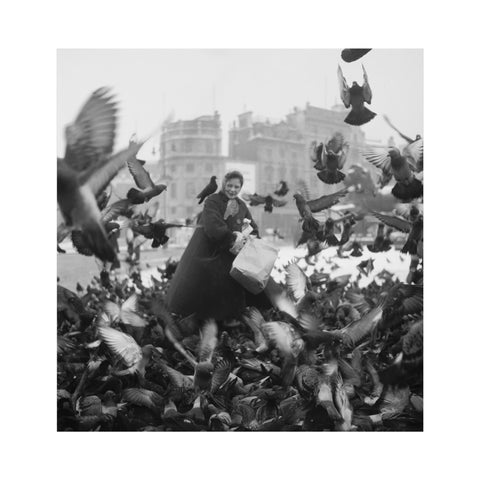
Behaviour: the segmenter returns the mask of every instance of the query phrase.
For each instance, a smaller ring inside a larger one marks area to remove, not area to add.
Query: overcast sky
[[[341,60],[340,49],[316,50],[262,50],[258,49],[236,50],[58,50],[57,73],[57,141],[58,157],[64,154],[64,127],[73,120],[90,93],[101,86],[111,86],[118,97],[120,105],[119,126],[116,145],[118,149],[126,144],[133,131],[140,136],[150,134],[169,113],[174,111],[176,119],[191,119],[218,110],[221,116],[223,133],[223,153],[227,154],[229,128],[238,115],[246,109],[274,120],[280,120],[296,106],[304,108],[307,101],[313,106],[328,107],[340,102],[336,67],[340,64],[349,86],[354,80],[363,83],[361,63],[365,66],[373,93],[370,109],[379,115],[362,127],[368,139],[385,141],[394,133],[382,118],[382,114],[387,114],[395,126],[412,138],[418,133],[423,134],[423,51],[419,49],[374,49],[361,59],[349,64]],[[141,158],[152,160],[151,143],[158,143],[158,136],[142,150]]]

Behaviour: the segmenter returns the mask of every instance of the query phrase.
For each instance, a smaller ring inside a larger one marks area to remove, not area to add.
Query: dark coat
[[[258,228],[253,220],[246,204],[238,198],[239,210],[235,216],[230,216],[224,221],[224,215],[229,198],[221,191],[209,196],[206,200],[199,224],[181,258],[167,293],[166,299],[169,310],[183,317],[196,312],[200,318],[212,317],[219,321],[227,320],[238,317],[239,313],[245,308],[247,300],[252,297],[259,297],[260,303],[265,303],[265,296],[251,296],[229,274],[235,256],[228,251],[235,241],[234,231],[241,231],[244,218],[250,219],[253,230],[252,234],[258,235]]]

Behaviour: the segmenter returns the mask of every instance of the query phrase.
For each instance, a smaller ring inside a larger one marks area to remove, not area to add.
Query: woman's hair
[[[240,180],[241,185],[243,186],[244,180],[244,178],[241,172],[235,170],[227,173],[224,178],[224,185],[225,185],[227,181],[231,180],[236,178]]]

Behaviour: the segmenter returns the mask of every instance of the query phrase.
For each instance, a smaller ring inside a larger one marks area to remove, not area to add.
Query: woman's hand
[[[232,233],[234,233],[236,238],[234,243],[230,249],[229,251],[233,254],[236,255],[238,254],[245,244],[247,239],[241,232],[236,231]]]

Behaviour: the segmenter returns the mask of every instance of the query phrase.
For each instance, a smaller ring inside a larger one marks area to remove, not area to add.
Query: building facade
[[[160,144],[160,162],[164,181],[168,185],[167,190],[161,197],[161,208],[165,219],[179,219],[192,218],[201,211],[202,206],[198,204],[197,195],[208,183],[213,175],[217,176],[219,184],[223,175],[226,158],[221,155],[222,137],[220,115],[216,112],[212,115],[205,115],[192,120],[181,120],[164,124],[162,130]]]
[[[220,116],[217,111],[212,115],[204,115],[192,120],[169,121],[163,125],[160,142],[160,158],[158,163],[148,163],[147,167],[155,183],[165,183],[168,189],[157,198],[160,210],[159,216],[169,221],[193,218],[202,211],[203,205],[199,205],[196,196],[208,183],[212,175],[216,175],[219,186],[226,171],[236,169],[244,173],[245,183],[242,192],[264,195],[273,194],[282,179],[288,183],[290,191],[283,199],[288,201],[286,206],[273,209],[272,213],[264,212],[263,206],[250,207],[263,235],[268,230],[277,229],[287,237],[297,236],[299,227],[298,214],[293,196],[299,187],[299,179],[304,181],[313,197],[333,193],[344,185],[327,185],[319,180],[310,157],[311,141],[325,142],[336,132],[341,132],[350,146],[346,164],[343,170],[346,174],[350,165],[357,163],[376,175],[375,168],[366,162],[360,152],[366,145],[364,132],[360,128],[346,124],[344,119],[348,112],[342,105],[335,105],[331,110],[312,106],[307,103],[304,109],[296,107],[281,120],[274,121],[246,112],[239,115],[228,133],[228,157],[222,155],[222,129]],[[126,168],[115,180],[121,197],[134,184]],[[172,237],[179,237],[172,229]]]
[[[245,163],[250,161],[255,167],[255,174],[256,180],[254,192],[264,196],[273,193],[278,187],[280,180],[286,181],[291,191],[283,199],[289,202],[284,207],[274,208],[272,213],[265,212],[262,206],[251,207],[252,214],[259,225],[262,234],[268,229],[278,229],[282,235],[292,236],[298,222],[298,213],[292,196],[295,191],[297,180],[306,177],[308,165],[305,156],[305,145],[302,133],[296,128],[291,126],[284,120],[275,122],[255,116],[250,112],[246,112],[238,116],[238,120],[229,131],[229,157]]]

